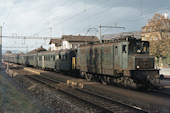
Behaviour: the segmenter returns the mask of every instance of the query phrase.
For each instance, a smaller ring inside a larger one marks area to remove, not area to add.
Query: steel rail
[[[118,101],[112,99],[107,97],[105,97],[101,95],[93,93],[83,89],[77,88],[75,89],[78,90],[92,95],[102,98],[115,103],[122,105],[126,107],[128,107],[136,110],[140,112],[147,113],[149,113],[149,111],[148,111],[136,106],[130,105],[129,104]]]
[[[83,89],[78,88],[74,88],[78,91],[80,91],[88,94],[91,95],[104,99],[113,103],[118,104],[121,106],[127,107],[128,108],[133,109],[138,112],[147,113],[150,111],[147,111],[139,107],[135,106],[129,105],[126,103],[121,102],[117,101],[111,99],[97,94],[87,91]],[[65,90],[61,88],[57,88],[58,91],[65,93],[76,98],[78,98],[78,99],[88,103],[101,109],[106,112],[112,113],[114,111],[108,107],[101,106],[100,104],[96,104],[95,102],[84,99],[74,94],[70,93],[70,92]],[[49,86],[56,89],[56,87],[55,87],[49,83],[41,80],[37,78],[36,77],[36,76],[41,77],[48,80],[58,84],[59,83],[61,82],[56,80],[55,80],[42,76],[37,75],[35,76],[31,76],[27,75],[28,77],[40,82]]]
[[[151,93],[155,93],[165,96],[170,97],[170,92],[163,91],[154,89],[149,89],[147,90],[153,92]]]
[[[105,112],[112,113],[114,112],[109,110],[105,108],[103,108],[103,107],[96,104],[92,102],[86,100],[77,96],[72,94],[67,91],[64,90],[60,88],[56,90],[58,90],[59,91],[72,96],[76,98],[78,98],[78,99],[93,105],[100,108],[101,110],[102,108]],[[56,89],[56,87],[55,87],[49,83],[46,82],[36,78],[37,77],[33,76],[25,75],[28,77],[35,80],[47,85],[51,87]],[[35,76],[39,76],[39,77],[41,76],[37,75]],[[58,80],[57,83],[59,83]],[[46,79],[49,80],[51,79]],[[42,78],[44,78],[43,76]],[[53,82],[55,82],[54,80]],[[45,78],[46,78],[46,77],[45,76]]]

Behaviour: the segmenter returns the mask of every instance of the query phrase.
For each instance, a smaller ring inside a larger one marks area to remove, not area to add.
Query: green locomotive
[[[111,42],[104,43],[90,44],[79,47],[78,49],[76,66],[78,70],[80,70],[81,77],[84,77],[89,81],[96,79],[101,80],[103,84],[112,83],[122,84],[123,86],[128,87],[128,86],[133,87],[144,85],[149,85],[152,80],[155,80],[159,78],[159,70],[155,69],[154,66],[154,57],[149,55],[149,42],[147,41],[141,41],[141,39],[137,39],[132,37],[128,37],[120,39],[114,40]]]

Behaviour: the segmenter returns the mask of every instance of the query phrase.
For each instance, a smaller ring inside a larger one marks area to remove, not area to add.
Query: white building
[[[68,35],[64,35],[60,38],[62,39],[51,39],[49,45],[50,43],[51,51],[55,50],[59,50],[63,49],[62,50],[74,48],[78,48],[80,45],[89,43],[90,42],[95,42],[100,40],[95,36],[85,36],[77,35],[79,36]]]
[[[57,50],[61,50],[61,39],[51,39],[49,43],[50,45],[50,50],[52,51]]]

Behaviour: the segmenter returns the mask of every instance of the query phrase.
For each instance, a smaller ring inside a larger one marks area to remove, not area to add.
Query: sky
[[[0,26],[2,26],[2,32],[3,36],[28,36],[49,37],[56,37],[60,38],[63,35],[94,35],[99,36],[99,25],[106,26],[112,26],[125,27],[126,32],[135,31],[139,31],[148,21],[148,20],[152,18],[154,14],[158,13],[162,14],[166,13],[170,16],[170,0],[0,0]],[[4,37],[2,46],[3,45],[4,49],[13,49],[24,48],[28,47],[27,51],[33,48],[40,47],[38,46],[44,45],[47,49],[49,46],[49,40],[30,40],[6,38]],[[107,34],[113,34],[117,33],[124,32],[124,29],[116,29],[114,28],[110,29],[106,28],[102,28],[102,35]]]

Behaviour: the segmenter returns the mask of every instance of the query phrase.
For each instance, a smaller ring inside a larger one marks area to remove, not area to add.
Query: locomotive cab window
[[[129,44],[129,54],[149,54],[149,42],[147,41],[131,41]]]

